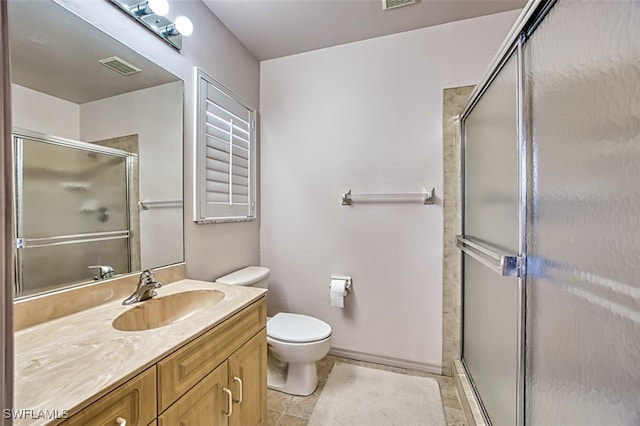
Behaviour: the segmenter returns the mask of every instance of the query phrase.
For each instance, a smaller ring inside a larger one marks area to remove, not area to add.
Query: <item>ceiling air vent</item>
[[[137,73],[141,71],[141,69],[122,59],[116,56],[111,57],[99,60],[100,63],[109,68],[125,76],[131,75]]]
[[[382,0],[383,6],[383,10],[386,10],[395,8],[408,5],[417,3],[417,0]]]

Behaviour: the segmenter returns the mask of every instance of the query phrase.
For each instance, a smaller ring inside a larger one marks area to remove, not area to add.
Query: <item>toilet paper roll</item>
[[[347,280],[341,279],[332,279],[330,286],[330,298],[332,307],[344,308],[344,296],[346,296],[347,292],[346,288]]]

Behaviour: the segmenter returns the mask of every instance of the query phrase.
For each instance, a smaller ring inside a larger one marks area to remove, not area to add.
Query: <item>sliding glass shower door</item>
[[[519,372],[518,357],[519,349],[518,292],[517,263],[517,258],[504,256],[519,254],[520,241],[519,160],[517,101],[517,52],[513,52],[493,80],[487,90],[464,119],[464,211],[463,220],[464,238],[458,238],[458,245],[465,253],[463,259],[463,358],[468,374],[482,399],[486,413],[494,425],[512,426],[517,423],[517,391]]]
[[[87,144],[58,138],[16,133],[14,137],[16,178],[16,232],[17,244],[16,267],[16,294],[20,297],[40,293],[50,289],[90,281],[101,272],[93,266],[110,266],[117,274],[130,272],[130,236],[128,207],[128,157],[126,153]]]
[[[640,3],[636,1],[594,2],[558,1],[525,44],[529,114],[531,123],[532,156],[535,160],[535,171],[532,175],[532,213],[528,254],[530,260],[527,303],[527,423],[533,425],[640,425],[640,51]]]
[[[463,362],[490,425],[640,425],[640,226],[640,4],[636,1],[613,1],[539,0],[530,2],[502,57],[488,78],[478,87],[462,117],[464,160],[463,235],[457,239],[463,253]]]

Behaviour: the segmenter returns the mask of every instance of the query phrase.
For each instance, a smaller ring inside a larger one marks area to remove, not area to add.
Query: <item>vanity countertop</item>
[[[183,345],[197,337],[264,295],[266,290],[252,287],[232,286],[186,279],[166,285],[157,290],[159,297],[192,290],[219,290],[225,293],[224,299],[216,305],[196,312],[183,320],[158,328],[142,331],[119,331],[112,327],[113,320],[119,315],[137,305],[124,306],[120,300],[37,325],[15,333],[15,391],[14,408],[20,410],[33,410],[23,418],[14,420],[14,425],[45,425],[53,422],[45,413],[68,411],[70,416],[88,405]]]

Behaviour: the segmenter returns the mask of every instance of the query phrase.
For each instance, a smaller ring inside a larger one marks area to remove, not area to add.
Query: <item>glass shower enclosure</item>
[[[640,4],[636,1],[556,1],[530,1],[484,82],[476,88],[461,118],[463,141],[463,233],[456,242],[463,253],[463,363],[489,425],[640,425],[640,268],[640,88]]]
[[[27,131],[16,130],[13,135],[15,167],[16,221],[16,296],[21,297],[100,278],[100,266],[112,268],[115,274],[130,272],[129,186],[131,154],[108,147],[49,136]]]

